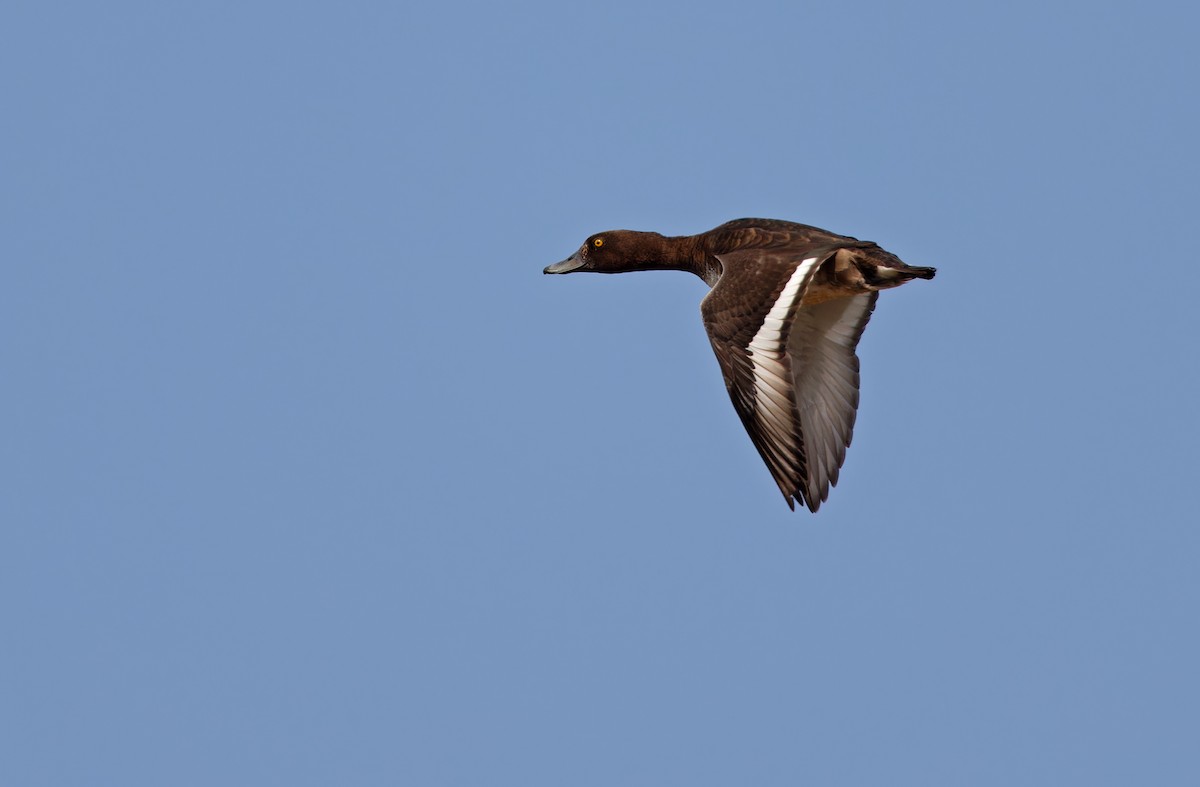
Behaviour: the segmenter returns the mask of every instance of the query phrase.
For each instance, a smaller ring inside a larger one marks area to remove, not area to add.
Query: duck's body
[[[622,230],[594,234],[571,258],[545,269],[545,274],[584,271],[614,273],[638,270],[673,269],[694,272],[713,288],[701,303],[702,316],[736,410],[790,507],[799,501],[815,513],[836,481],[851,439],[858,402],[859,364],[855,349],[876,302],[877,292],[916,278],[933,279],[935,268],[909,266],[875,244],[801,224],[769,219],[739,219],[698,235],[674,237]]]

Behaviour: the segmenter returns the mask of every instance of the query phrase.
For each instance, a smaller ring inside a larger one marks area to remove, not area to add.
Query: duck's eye
[[[595,238],[593,241],[593,246],[597,248],[601,247],[604,244],[604,240],[601,238]]]

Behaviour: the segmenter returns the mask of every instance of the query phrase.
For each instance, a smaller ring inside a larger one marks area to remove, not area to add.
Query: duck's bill
[[[578,251],[574,255],[562,261],[546,267],[543,272],[546,274],[565,274],[579,269],[583,267],[585,263]]]

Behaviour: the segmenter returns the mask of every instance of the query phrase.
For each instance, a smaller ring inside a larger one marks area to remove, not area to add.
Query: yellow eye
[[[598,248],[602,246],[604,242],[602,238],[597,238],[593,240],[593,245]]]

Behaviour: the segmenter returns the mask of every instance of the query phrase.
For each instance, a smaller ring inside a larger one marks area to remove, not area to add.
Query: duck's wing
[[[801,301],[818,268],[838,250],[826,247],[798,252],[743,250],[719,256],[724,269],[721,279],[702,303],[702,315],[735,409],[791,508],[797,500],[815,512],[828,495],[829,486],[835,484],[851,438],[859,397],[859,361],[854,351],[872,312],[878,293],[869,292],[801,307]]]

